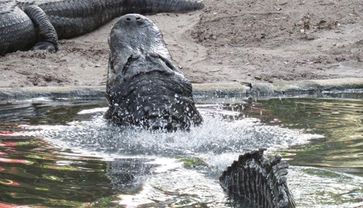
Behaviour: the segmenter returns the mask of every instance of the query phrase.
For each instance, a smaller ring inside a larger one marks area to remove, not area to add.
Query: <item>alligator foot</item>
[[[34,50],[44,50],[48,52],[54,53],[57,52],[57,46],[52,43],[44,41],[43,42],[39,42],[35,44],[35,46],[31,49]]]
[[[234,161],[231,166],[225,170],[220,178],[221,185],[231,198],[237,207],[281,208],[291,208],[295,207],[295,203],[291,195],[287,186],[286,178],[288,165],[286,161],[281,161],[281,156],[276,156],[270,159],[263,156],[264,149],[240,155],[238,161]]]

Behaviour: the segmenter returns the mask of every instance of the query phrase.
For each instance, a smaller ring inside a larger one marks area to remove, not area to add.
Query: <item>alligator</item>
[[[231,199],[235,207],[254,208],[292,208],[296,207],[294,200],[287,186],[287,171],[288,165],[286,161],[282,161],[280,156],[275,156],[268,159],[263,154],[265,150],[259,149],[261,150],[249,152],[243,155],[240,155],[237,161],[235,161],[224,171],[220,177],[220,181],[223,188]]]
[[[148,18],[138,14],[128,14],[121,17],[111,30],[109,41],[110,51],[109,63],[107,75],[106,96],[109,104],[109,108],[105,115],[106,118],[117,124],[124,126],[140,126],[147,129],[156,130],[160,129],[170,131],[174,131],[180,129],[188,130],[192,125],[198,125],[202,122],[202,118],[195,105],[192,94],[192,86],[189,80],[185,78],[183,74],[175,65],[172,60],[161,33],[157,26]]]
[[[13,0],[0,0],[0,55],[19,50],[38,49],[53,52],[58,51],[58,39],[66,39],[76,37],[93,31],[113,19],[122,15],[129,13],[146,13],[148,14],[162,12],[184,12],[191,11],[203,8],[203,3],[198,0],[21,0],[17,1]]]
[[[188,129],[193,125],[197,125],[202,122],[202,118],[195,106],[192,95],[192,86],[182,73],[173,63],[160,31],[156,25],[149,19],[139,14],[128,14],[121,17],[111,30],[109,41],[110,53],[107,77],[106,96],[109,104],[109,108],[104,117],[118,125],[125,126],[140,126],[150,130],[162,129],[173,131],[180,129]],[[220,178],[221,185],[240,207],[285,208],[294,208],[295,204],[286,184],[286,177],[288,165],[278,157],[268,159],[262,155],[264,150],[259,150],[242,155],[224,172]]]

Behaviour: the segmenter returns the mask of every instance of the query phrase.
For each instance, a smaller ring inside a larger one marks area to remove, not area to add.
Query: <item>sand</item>
[[[203,10],[185,14],[158,14],[149,16],[160,28],[176,65],[181,67],[186,76],[194,83],[227,82],[245,82],[252,83],[261,82],[272,83],[283,80],[300,80],[346,78],[363,78],[363,5],[360,0],[230,0],[226,1],[214,0],[205,0],[206,6]],[[94,86],[105,85],[109,51],[107,41],[114,20],[92,33],[71,40],[61,40],[59,52],[52,54],[43,52],[25,51],[20,51],[8,54],[0,58],[0,87],[51,86]]]

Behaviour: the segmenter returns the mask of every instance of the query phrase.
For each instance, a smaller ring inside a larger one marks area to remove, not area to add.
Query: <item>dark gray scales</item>
[[[287,186],[287,172],[288,166],[287,162],[281,160],[281,157],[276,156],[269,159],[263,155],[263,150],[250,152],[240,156],[237,161],[235,161],[225,170],[220,178],[221,185],[230,197],[235,206],[236,207],[253,208],[292,208],[296,207],[294,200]]]
[[[25,0],[21,1],[9,0],[0,0],[0,55],[19,50],[27,50],[35,46],[35,49],[57,50],[58,39],[71,38],[85,34],[94,30],[115,18],[128,13],[146,13],[169,12],[184,12],[191,11],[203,8],[203,4],[199,1],[189,0],[95,0]]]
[[[192,86],[189,80],[185,78],[182,72],[174,65],[161,33],[157,26],[150,19],[138,14],[129,14],[121,17],[111,30],[109,42],[111,54],[110,54],[108,71],[107,76],[107,90],[106,94],[109,104],[109,109],[106,114],[106,118],[119,125],[126,126],[137,126],[148,129],[155,130],[159,129],[171,131],[182,129],[186,130],[194,125],[198,125],[202,122],[202,118],[195,105],[192,92]]]

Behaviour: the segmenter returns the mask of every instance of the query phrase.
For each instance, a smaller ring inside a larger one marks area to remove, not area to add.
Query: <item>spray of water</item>
[[[116,188],[130,186],[132,190],[138,190],[137,195],[134,191],[131,198],[124,194],[119,204],[131,206],[158,201],[157,206],[161,205],[170,206],[204,204],[210,207],[225,207],[226,199],[216,177],[207,177],[219,175],[238,155],[250,150],[265,148],[269,150],[274,150],[305,143],[312,139],[321,138],[321,135],[307,134],[302,131],[284,128],[277,126],[263,124],[257,119],[248,118],[235,120],[223,118],[237,116],[237,112],[221,110],[208,105],[200,109],[204,119],[203,124],[188,131],[165,132],[161,131],[150,131],[137,128],[115,126],[101,117],[105,109],[99,108],[80,112],[79,114],[89,114],[93,115],[90,120],[70,122],[66,125],[42,126],[26,127],[33,130],[27,133],[44,138],[53,144],[84,154],[106,158],[113,161],[109,166],[107,171],[110,178]],[[185,168],[179,158],[192,157],[201,159],[206,164],[207,168],[200,171]],[[137,170],[133,176],[132,184],[123,183],[125,160],[117,164],[117,158],[129,158],[127,164]],[[139,158],[131,161],[130,158]],[[144,175],[153,175],[148,178]]]
[[[43,128],[38,134],[52,141],[52,143],[62,142],[70,147],[75,147],[108,153],[115,153],[121,155],[149,155],[166,156],[211,154],[215,155],[225,153],[242,153],[246,151],[260,148],[275,149],[279,149],[294,145],[307,143],[311,139],[320,138],[320,135],[306,134],[299,130],[293,130],[276,126],[271,126],[262,124],[256,119],[246,119],[230,121],[224,120],[221,116],[211,115],[204,115],[205,122],[200,126],[192,128],[189,132],[181,131],[173,132],[151,131],[135,128],[128,128],[116,126],[103,119],[102,115],[98,114],[88,121],[74,121],[65,126],[39,126],[35,128]]]

